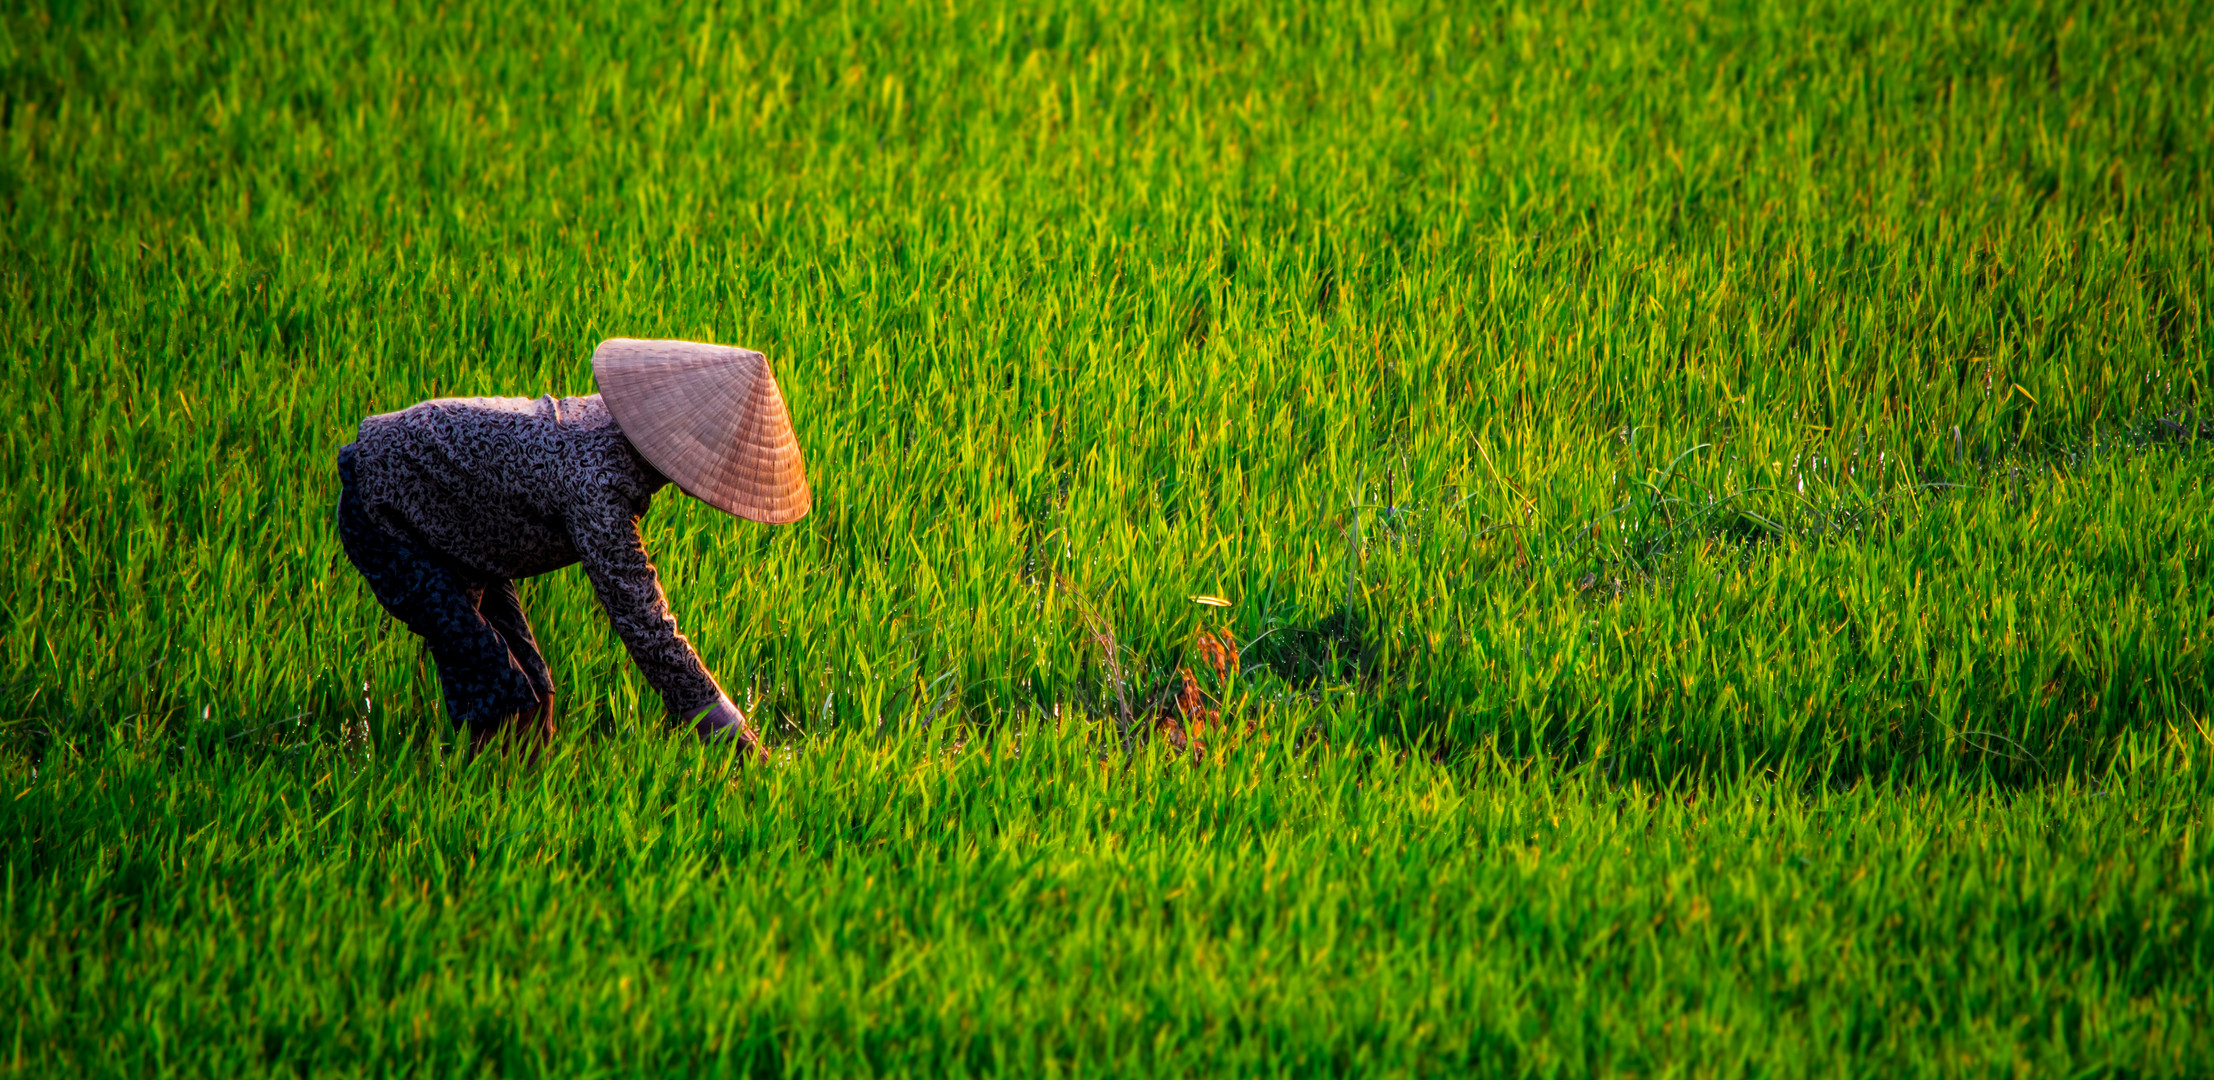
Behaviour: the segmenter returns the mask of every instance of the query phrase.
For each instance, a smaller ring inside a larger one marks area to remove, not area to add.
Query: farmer
[[[654,493],[669,483],[727,513],[763,523],[786,524],[806,515],[812,501],[787,410],[765,356],[749,350],[689,342],[611,339],[596,348],[591,364],[600,393],[580,398],[442,398],[367,418],[337,459],[342,486],[337,519],[344,548],[385,609],[428,642],[453,720],[469,729],[473,752],[505,734],[544,741],[554,732],[554,685],[520,604],[515,580],[582,562],[604,609],[647,682],[660,693],[674,723],[688,723],[701,739],[738,742],[750,756],[762,753],[757,735],[678,630],[637,529]]]

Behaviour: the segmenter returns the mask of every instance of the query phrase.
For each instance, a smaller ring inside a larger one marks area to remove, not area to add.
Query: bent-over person
[[[554,734],[554,684],[520,603],[515,581],[581,562],[614,628],[647,682],[660,693],[674,723],[689,724],[702,740],[734,740],[759,755],[758,736],[679,631],[637,528],[655,493],[669,483],[733,516],[777,525],[805,516],[812,502],[788,413],[766,358],[750,350],[688,342],[610,339],[594,350],[592,371],[601,393],[582,397],[438,399],[367,418],[337,457],[342,489],[337,514],[342,545],[384,608],[427,641],[450,713],[479,751],[506,732],[542,741]]]

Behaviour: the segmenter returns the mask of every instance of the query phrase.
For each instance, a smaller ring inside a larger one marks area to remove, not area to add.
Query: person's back
[[[487,576],[528,577],[570,565],[583,558],[571,529],[573,519],[594,525],[634,520],[648,511],[652,495],[668,482],[633,449],[599,396],[555,398],[535,398],[438,398],[362,420],[356,442],[355,466],[364,505],[383,522],[408,529],[469,568]]]

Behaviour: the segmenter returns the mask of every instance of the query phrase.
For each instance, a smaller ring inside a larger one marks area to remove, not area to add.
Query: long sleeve
[[[638,515],[614,500],[575,506],[570,517],[572,540],[605,611],[646,681],[660,693],[673,716],[689,718],[723,700],[723,693],[687,639],[679,631],[638,531]]]

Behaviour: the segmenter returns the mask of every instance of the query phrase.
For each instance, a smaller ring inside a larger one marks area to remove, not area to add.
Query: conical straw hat
[[[801,454],[782,396],[766,357],[753,350],[685,341],[616,338],[601,342],[591,358],[595,380],[616,423],[646,460],[687,493],[737,517],[770,524],[790,523],[804,517],[812,506]]]

